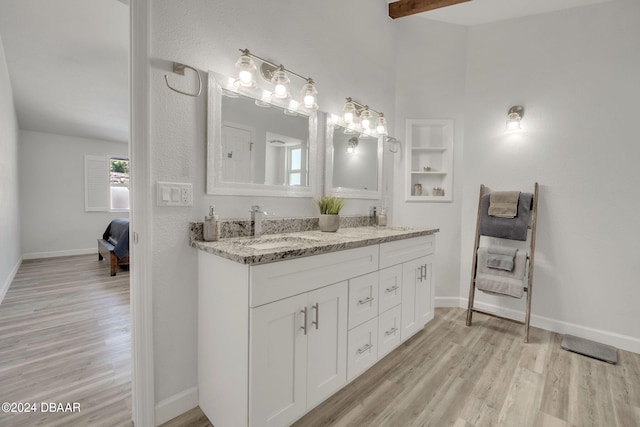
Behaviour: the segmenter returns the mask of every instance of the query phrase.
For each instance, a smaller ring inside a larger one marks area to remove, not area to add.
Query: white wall
[[[462,202],[462,184],[463,170],[462,163],[464,112],[464,96],[467,44],[467,27],[429,21],[419,17],[408,17],[401,20],[402,24],[397,26],[396,53],[396,133],[399,139],[406,143],[405,122],[407,118],[454,119],[453,202],[410,203],[404,202],[405,187],[405,145],[393,158],[395,169],[393,193],[393,208],[391,222],[395,225],[422,227],[435,227],[441,229],[436,238],[438,266],[435,275],[437,305],[458,304],[459,291],[460,217]]]
[[[91,250],[97,251],[96,239],[100,238],[109,222],[115,217],[127,217],[129,213],[85,212],[84,163],[84,155],[101,155],[128,156],[128,145],[123,143],[20,130],[19,135],[19,149],[20,203],[22,216],[21,227],[22,248],[25,258],[65,255]]]
[[[316,80],[321,110],[340,113],[346,96],[351,96],[385,112],[392,124],[394,117],[394,71],[392,23],[386,16],[386,2],[363,0],[345,2],[337,0],[326,1],[300,0],[293,2],[278,2],[189,0],[185,1],[158,0],[152,3],[151,66],[151,106],[152,180],[183,181],[194,183],[194,208],[153,208],[153,266],[156,401],[161,401],[196,386],[196,329],[197,275],[195,250],[188,247],[188,221],[204,218],[209,204],[215,203],[221,218],[238,217],[249,218],[249,206],[257,203],[281,216],[301,216],[318,214],[312,199],[205,196],[206,97],[192,98],[179,95],[166,88],[162,75],[169,73],[172,60],[183,62],[202,70],[212,70],[233,76],[239,48],[250,48],[255,54],[269,58],[301,74],[309,74]],[[348,201],[344,213],[364,213],[372,202]],[[169,75],[171,81],[187,90],[193,77]]]
[[[21,258],[20,229],[20,218],[18,192],[18,127],[13,98],[12,88],[7,67],[2,41],[0,37],[0,239],[2,246],[0,260],[0,302],[6,292],[19,266]]]
[[[596,338],[640,352],[640,313],[638,309],[640,266],[637,248],[640,235],[638,220],[640,178],[637,118],[637,102],[640,97],[640,1],[620,0],[613,2],[471,28],[466,93],[460,295],[467,295],[479,184],[483,183],[495,189],[532,189],[534,180],[541,184],[532,313],[534,324]],[[516,135],[504,134],[504,123],[509,106],[524,104],[523,132]],[[492,305],[496,300],[481,294],[479,300]],[[523,309],[520,303],[508,305],[514,309]]]

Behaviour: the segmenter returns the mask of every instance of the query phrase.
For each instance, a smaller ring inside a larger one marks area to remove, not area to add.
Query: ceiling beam
[[[389,16],[393,19],[395,19],[423,12],[466,2],[472,0],[398,0],[388,4]]]

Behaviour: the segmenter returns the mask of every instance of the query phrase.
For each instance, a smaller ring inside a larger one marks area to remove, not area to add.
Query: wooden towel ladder
[[[533,281],[534,261],[536,233],[538,193],[538,183],[534,183],[534,189],[529,229],[531,230],[531,234],[529,238],[530,249],[527,257],[528,263],[528,268],[527,285],[524,289],[527,296],[525,318],[524,322],[514,319],[501,316],[493,313],[478,309],[474,307],[475,287],[475,283],[477,268],[478,251],[480,242],[480,228],[482,197],[490,192],[488,188],[483,185],[480,186],[475,239],[473,255],[469,295],[466,323],[467,327],[472,325],[472,314],[475,312],[525,325],[524,342],[527,343],[529,339],[529,330],[531,311],[532,285]]]

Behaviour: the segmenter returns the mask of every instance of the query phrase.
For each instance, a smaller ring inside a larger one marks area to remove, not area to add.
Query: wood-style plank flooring
[[[119,269],[116,277],[110,277],[108,262],[99,261],[97,254],[23,261],[0,307],[0,401],[6,402],[36,403],[37,411],[33,413],[0,413],[0,426],[131,426],[131,394],[129,272]],[[80,403],[80,412],[42,412],[41,402]]]
[[[372,368],[297,422],[294,426],[427,426],[482,427],[495,426],[518,427],[556,427],[572,426],[615,427],[640,426],[640,355],[618,350],[619,364],[612,365],[562,350],[560,346],[561,335],[535,328],[531,329],[530,341],[527,345],[522,342],[523,326],[475,313],[473,327],[465,327],[465,310],[457,308],[439,308],[433,321],[422,331],[402,345]],[[167,427],[212,425],[197,408],[163,425]]]

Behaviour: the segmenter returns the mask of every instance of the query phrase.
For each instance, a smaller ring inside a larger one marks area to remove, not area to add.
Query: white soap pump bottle
[[[209,215],[205,217],[203,229],[203,236],[205,241],[215,241],[219,240],[220,236],[220,222],[218,216],[215,212],[215,205],[211,205],[210,208]]]

